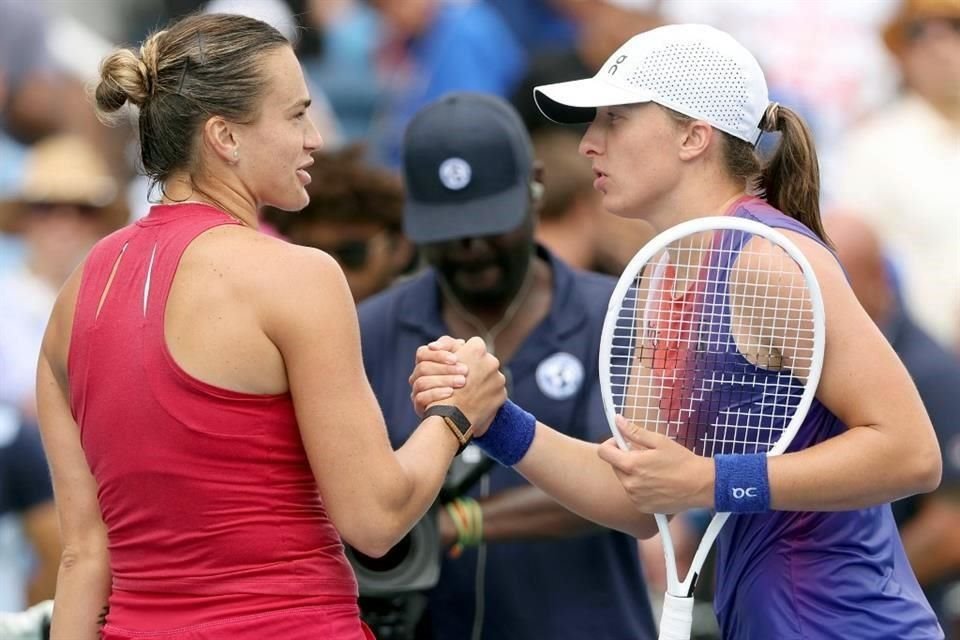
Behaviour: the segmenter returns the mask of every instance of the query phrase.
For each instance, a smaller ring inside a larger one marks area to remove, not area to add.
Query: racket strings
[[[625,417],[672,438],[701,455],[762,452],[773,448],[799,403],[814,356],[813,310],[810,295],[799,267],[782,249],[762,238],[738,230],[687,237],[665,248],[635,279],[622,302],[614,333],[610,368],[615,406]]]

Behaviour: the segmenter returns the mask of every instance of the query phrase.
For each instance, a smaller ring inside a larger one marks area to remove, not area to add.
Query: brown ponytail
[[[825,242],[830,244],[821,222],[819,201],[820,191],[819,167],[815,147],[809,129],[797,113],[776,103],[770,103],[759,126],[765,132],[781,132],[781,140],[774,154],[766,163],[762,163],[759,153],[754,145],[730,134],[717,130],[723,140],[722,152],[725,166],[732,177],[745,182],[776,209],[801,222]],[[660,107],[681,127],[694,119],[665,107]]]
[[[758,181],[758,186],[767,201],[774,207],[804,224],[822,240],[828,242],[820,216],[820,176],[816,150],[810,131],[798,114],[773,102],[765,112],[761,125],[762,131],[777,131],[781,133],[781,141],[773,155],[762,168]]]

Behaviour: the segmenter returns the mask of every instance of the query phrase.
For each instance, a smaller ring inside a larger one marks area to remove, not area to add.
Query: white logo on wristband
[[[733,498],[739,500],[746,498],[755,498],[758,496],[756,487],[751,487],[743,488],[739,487],[735,487],[731,489],[731,493]]]

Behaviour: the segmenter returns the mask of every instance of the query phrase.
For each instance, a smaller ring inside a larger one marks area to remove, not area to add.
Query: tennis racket
[[[810,264],[795,245],[780,232],[752,220],[728,216],[703,218],[685,222],[662,232],[641,249],[626,267],[611,297],[602,332],[599,363],[601,390],[607,419],[620,448],[629,449],[613,420],[618,413],[641,427],[668,436],[700,456],[765,453],[768,457],[782,453],[796,434],[814,398],[822,367],[824,347],[824,313],[821,293]],[[665,553],[667,586],[660,626],[660,640],[688,640],[691,633],[695,583],[711,547],[731,513],[716,513],[704,534],[685,577],[680,581],[667,515],[655,514]]]

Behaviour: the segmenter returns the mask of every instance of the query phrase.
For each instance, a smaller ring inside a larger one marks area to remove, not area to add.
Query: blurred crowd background
[[[119,44],[134,45],[170,19],[196,10],[243,13],[268,21],[294,41],[314,98],[312,111],[326,143],[312,170],[311,205],[298,215],[269,213],[266,227],[294,242],[328,250],[342,265],[358,302],[419,269],[415,246],[402,233],[403,185],[398,173],[401,132],[417,109],[452,90],[484,91],[508,98],[524,117],[545,170],[545,193],[537,239],[575,267],[615,274],[652,233],[642,222],[620,220],[600,211],[589,163],[576,155],[580,131],[552,125],[535,111],[532,86],[593,74],[612,51],[632,34],[669,22],[701,22],[727,30],[752,51],[764,67],[772,98],[802,113],[814,131],[820,155],[827,226],[865,307],[894,341],[905,315],[933,339],[919,369],[931,358],[957,370],[960,341],[960,0],[385,0],[0,0],[0,611],[15,611],[52,596],[59,551],[51,494],[35,425],[33,377],[41,336],[59,286],[100,237],[143,215],[157,195],[137,173],[135,128],[98,123],[88,93],[102,57]],[[960,612],[960,590],[950,586],[960,573],[960,523],[956,479],[947,476],[937,496],[914,500],[901,518],[908,551],[917,549],[915,568],[942,611]],[[960,467],[960,388],[928,400],[947,466]],[[652,594],[662,593],[662,560],[655,541],[648,546],[646,563]],[[679,540],[698,540],[698,519],[677,520]]]

